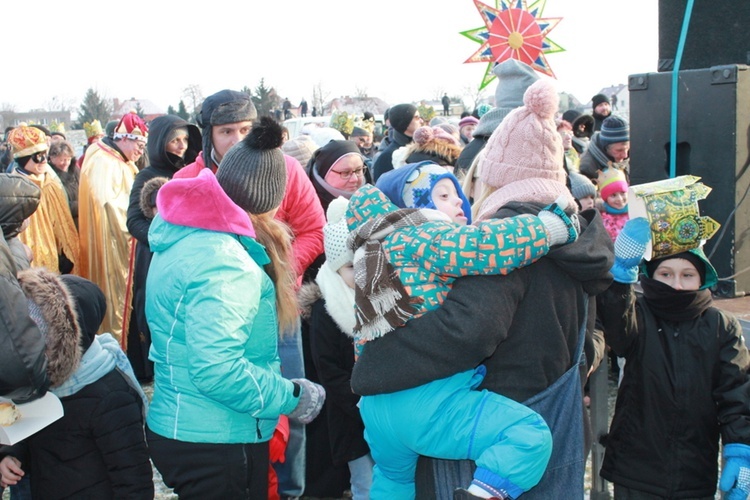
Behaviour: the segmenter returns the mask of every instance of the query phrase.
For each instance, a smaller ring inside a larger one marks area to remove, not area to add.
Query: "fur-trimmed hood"
[[[313,304],[322,297],[319,285],[314,282],[307,282],[301,286],[297,294],[301,317],[306,320],[310,320],[312,309]]]
[[[166,177],[159,176],[151,179],[145,183],[141,191],[141,195],[139,201],[141,210],[146,218],[153,219],[156,214],[156,195],[161,187],[170,180]]]
[[[19,272],[18,280],[28,300],[34,303],[37,307],[44,325],[39,325],[41,330],[45,333],[46,343],[47,371],[52,387],[58,386],[71,376],[78,368],[82,354],[81,339],[81,331],[79,325],[75,302],[66,285],[61,281],[60,277],[42,268],[35,268]],[[32,316],[38,323],[38,319],[32,312]]]

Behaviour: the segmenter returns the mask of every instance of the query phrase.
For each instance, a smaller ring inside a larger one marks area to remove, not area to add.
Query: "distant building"
[[[113,107],[112,120],[118,120],[131,111],[134,110],[140,114],[146,122],[150,122],[155,118],[166,114],[166,112],[149,100],[132,98],[122,102],[116,98],[113,101]]]
[[[66,130],[72,129],[72,124],[70,111],[55,111],[33,110],[28,112],[0,111],[0,131],[9,126],[16,127],[22,123],[42,125],[49,129],[53,123],[60,124],[64,124]]]
[[[389,106],[386,102],[379,98],[375,97],[351,97],[347,96],[345,97],[335,98],[323,106],[323,115],[331,115],[335,112],[340,112],[344,111],[350,114],[362,114],[366,111],[370,112],[374,115],[382,115]]]

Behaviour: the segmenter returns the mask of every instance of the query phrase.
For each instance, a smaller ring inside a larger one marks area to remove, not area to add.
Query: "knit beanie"
[[[598,180],[597,184],[601,198],[605,201],[611,195],[615,193],[628,191],[628,186],[625,174],[622,170],[610,167],[598,172]]]
[[[216,174],[216,179],[232,201],[248,213],[257,214],[268,212],[279,205],[284,195],[286,184],[286,163],[280,147],[282,143],[282,130],[280,125],[270,117],[264,116],[254,126],[249,135],[230,149],[222,160]]]
[[[347,241],[349,233],[345,215],[349,204],[349,200],[343,197],[338,197],[329,204],[326,215],[327,217],[327,223],[323,229],[325,255],[327,264],[333,271],[337,271],[346,264],[353,261],[353,251],[347,247]]]
[[[535,71],[528,65],[515,59],[510,58],[494,66],[492,70],[498,80],[495,96],[495,108],[482,115],[479,123],[474,132],[473,136],[487,136],[491,134],[511,111],[523,105],[523,97],[526,90],[540,78]]]
[[[318,148],[318,146],[308,135],[302,135],[289,140],[284,143],[281,148],[284,153],[297,159],[303,167],[306,167],[315,152]]]
[[[313,154],[312,159],[313,164],[312,166],[321,178],[325,178],[332,166],[343,156],[347,154],[354,153],[360,154],[360,150],[354,142],[346,140],[332,140],[319,149]]]
[[[432,196],[432,191],[436,183],[443,179],[447,178],[451,180],[463,202],[462,207],[464,214],[469,220],[467,224],[471,224],[471,206],[455,176],[444,167],[428,161],[418,163],[408,164],[385,173],[379,177],[376,185],[398,208],[425,208],[436,209]]]
[[[580,112],[574,109],[567,109],[562,115],[562,119],[568,122],[572,125],[573,123],[581,114]]]
[[[69,291],[75,305],[79,325],[81,332],[81,344],[84,351],[92,344],[98,330],[105,316],[107,306],[105,297],[99,286],[89,280],[73,275],[61,275],[60,278]]]
[[[467,116],[459,121],[459,129],[464,126],[469,125],[478,125],[479,121],[478,119],[472,116]]]
[[[205,99],[196,118],[197,124],[201,127],[203,135],[203,157],[206,165],[211,165],[211,155],[213,150],[212,141],[212,126],[247,121],[254,121],[257,117],[257,112],[249,94],[226,89],[213,94]]]
[[[512,111],[489,138],[482,159],[480,178],[486,185],[497,189],[480,209],[480,218],[491,215],[509,201],[548,203],[555,201],[561,195],[567,197],[567,206],[576,206],[573,197],[565,184],[566,174],[563,165],[563,153],[562,140],[556,128],[554,117],[557,111],[559,99],[554,85],[549,80],[539,80],[528,88],[524,96],[524,106]]]
[[[398,105],[391,107],[389,113],[389,120],[392,128],[403,134],[409,126],[417,111],[417,107],[412,104],[398,104]]]
[[[616,115],[612,115],[603,120],[599,136],[599,142],[604,149],[611,144],[630,141],[629,132],[629,123],[623,118]]]
[[[570,190],[573,196],[578,200],[580,200],[588,196],[595,198],[596,196],[596,188],[589,178],[577,172],[569,172]]]
[[[414,133],[413,142],[406,147],[405,158],[405,163],[418,163],[421,161],[431,161],[443,166],[454,166],[463,148],[458,139],[453,135],[445,130],[440,126],[432,127],[424,126],[418,128]]]
[[[600,104],[606,102],[606,103],[610,103],[610,102],[609,98],[605,95],[600,93],[601,94],[597,94],[592,97],[592,109],[594,109]]]

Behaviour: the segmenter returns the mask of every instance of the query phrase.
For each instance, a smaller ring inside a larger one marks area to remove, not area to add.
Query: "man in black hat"
[[[594,131],[599,131],[604,120],[611,115],[611,104],[609,98],[605,95],[600,93],[593,96],[592,99],[592,114],[595,120],[594,127]]]
[[[380,175],[388,171],[393,170],[392,157],[394,151],[399,148],[407,145],[412,142],[412,137],[417,128],[423,125],[423,121],[416,106],[407,103],[394,106],[389,109],[389,118],[391,129],[388,134],[391,140],[390,144],[382,151],[373,164],[373,182],[376,182]]]

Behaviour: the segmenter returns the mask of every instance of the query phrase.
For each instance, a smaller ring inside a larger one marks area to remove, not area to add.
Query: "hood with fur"
[[[18,279],[22,289],[27,298],[37,306],[41,315],[41,319],[46,325],[39,328],[46,333],[46,356],[48,361],[47,370],[52,387],[58,386],[71,376],[78,368],[82,354],[81,336],[75,302],[67,287],[57,275],[50,272],[43,268],[33,268],[19,273]]]

